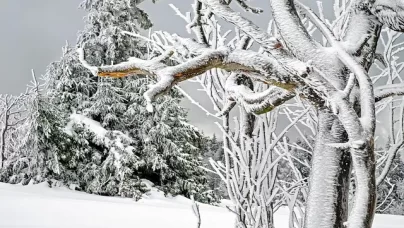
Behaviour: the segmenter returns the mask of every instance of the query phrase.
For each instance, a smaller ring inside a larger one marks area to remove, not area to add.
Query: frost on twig
[[[399,0],[395,0],[385,1],[380,0],[375,2],[375,3],[371,9],[372,13],[377,17],[380,22],[388,26],[390,29],[401,32],[404,32],[404,2]]]
[[[246,86],[238,83],[237,82],[239,75],[233,72],[227,79],[225,85],[225,89],[228,97],[228,101],[221,112],[218,114],[221,116],[229,112],[234,105],[234,101],[237,101],[248,113],[252,113],[261,114],[271,111],[271,110],[289,100],[295,96],[295,94],[288,90],[273,86],[271,86],[267,89],[261,92],[255,92]]]
[[[248,12],[249,12],[253,13],[258,14],[263,12],[263,10],[259,8],[255,8],[250,6],[245,2],[248,0],[236,0],[236,1],[242,8]]]
[[[375,101],[377,102],[389,97],[401,95],[404,95],[404,83],[399,83],[401,84],[394,84],[377,87],[375,89]]]

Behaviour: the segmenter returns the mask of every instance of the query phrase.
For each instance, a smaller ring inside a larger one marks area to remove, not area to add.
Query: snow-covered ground
[[[40,228],[142,228],[191,228],[196,227],[196,219],[192,213],[190,200],[183,197],[166,198],[159,192],[154,190],[138,203],[132,200],[113,197],[105,197],[72,191],[66,188],[49,188],[44,184],[29,186],[19,186],[0,183],[0,227],[21,228],[33,227]],[[233,215],[223,208],[206,205],[201,205],[202,228],[233,228]],[[396,216],[377,215],[374,228],[404,228],[404,217]],[[287,228],[287,210],[282,210],[276,214],[276,228]]]

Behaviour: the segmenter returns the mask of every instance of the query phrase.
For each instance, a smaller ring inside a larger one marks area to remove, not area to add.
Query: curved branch
[[[370,10],[371,10],[373,14],[377,17],[380,22],[384,24],[391,29],[395,31],[402,32],[404,32],[404,2],[402,1],[397,1],[399,0],[393,1],[394,0],[386,1],[376,0],[374,4]]]
[[[366,134],[365,138],[373,134],[375,127],[375,105],[373,87],[372,82],[368,74],[364,68],[353,59],[353,57],[348,54],[341,45],[339,41],[337,41],[330,29],[325,25],[315,13],[308,8],[301,4],[298,5],[306,11],[308,16],[312,21],[320,30],[335,50],[339,58],[355,75],[360,87],[361,95],[362,99],[361,100],[361,115],[363,128]]]
[[[352,0],[350,5],[349,14],[349,21],[348,19],[345,33],[342,37],[344,41],[344,46],[349,48],[351,52],[361,57],[363,59],[359,60],[367,63],[365,65],[367,70],[373,62],[373,53],[378,41],[381,28],[380,24],[374,17],[371,13],[369,9],[370,4],[369,1],[359,0]]]
[[[263,114],[269,112],[278,106],[279,106],[291,99],[295,96],[295,93],[291,91],[273,86],[261,92],[255,92],[245,85],[241,85],[237,84],[237,80],[239,76],[235,73],[233,73],[227,78],[226,82],[225,87],[228,98],[222,110],[216,115],[221,116],[229,113],[235,105],[236,101],[244,108],[247,113]]]
[[[293,0],[271,0],[272,15],[276,24],[280,34],[289,50],[298,58],[303,61],[309,61],[310,56],[317,55],[315,52],[317,51],[319,46],[315,42],[308,33],[297,13]]]
[[[276,107],[282,104],[291,99],[295,96],[295,93],[285,89],[280,88],[273,86],[261,92],[255,92],[248,87],[244,85],[238,85],[236,81],[238,77],[237,73],[233,73],[227,78],[225,88],[228,94],[228,96],[237,101],[240,105],[244,107],[245,111],[249,113],[261,114],[266,113],[272,110]]]

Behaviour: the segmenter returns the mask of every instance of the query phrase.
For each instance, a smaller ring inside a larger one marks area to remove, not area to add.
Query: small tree
[[[23,114],[25,111],[22,105],[28,95],[28,92],[25,93],[18,96],[6,95],[0,95],[0,119],[1,117],[0,126],[0,169],[2,169],[7,156],[7,152],[11,152],[16,146],[15,141],[15,134],[19,126],[24,120]]]
[[[16,137],[17,145],[13,153],[9,155],[7,164],[4,168],[6,181],[13,183],[36,183],[59,178],[63,175],[64,171],[63,164],[70,155],[74,147],[70,137],[63,131],[64,122],[59,110],[50,101],[46,95],[45,84],[40,84],[36,79],[35,75],[33,75],[33,80],[30,85],[25,99],[22,104],[23,117],[16,133]]]

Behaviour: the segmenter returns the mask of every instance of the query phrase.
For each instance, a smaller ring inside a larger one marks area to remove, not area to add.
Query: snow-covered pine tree
[[[146,164],[143,171],[145,176],[157,185],[160,185],[165,192],[173,194],[180,194],[189,197],[193,194],[196,200],[206,202],[212,202],[216,201],[215,196],[209,190],[206,180],[205,172],[201,169],[202,165],[202,158],[200,149],[195,146],[200,139],[200,133],[191,125],[187,123],[185,111],[178,106],[178,98],[168,97],[159,99],[156,109],[158,112],[152,114],[147,112],[143,99],[140,110],[147,118],[140,122],[138,130],[141,138],[142,156],[145,158]]]
[[[203,155],[204,166],[213,172],[208,172],[207,176],[209,185],[211,189],[215,191],[218,196],[222,198],[228,195],[224,184],[219,175],[215,173],[213,168],[210,162],[211,159],[215,161],[220,162],[224,164],[224,155],[223,142],[219,140],[215,134],[211,137],[204,137],[201,144]]]
[[[144,93],[147,89],[146,85],[152,83],[150,78],[139,78],[128,81],[125,88],[126,94],[126,99],[129,105],[125,115],[125,124],[131,137],[137,141],[137,145],[140,149],[141,155],[145,162],[144,166],[139,168],[139,175],[143,178],[148,179],[158,186],[167,193],[184,195],[189,197],[193,194],[196,200],[206,202],[217,202],[217,197],[213,191],[210,191],[206,178],[206,172],[201,168],[203,165],[200,142],[201,142],[201,133],[193,126],[187,123],[186,114],[185,110],[179,106],[181,96],[177,90],[170,90],[170,96],[159,97],[156,101],[156,113],[149,113],[146,108],[146,103],[143,97],[139,95]]]
[[[81,66],[76,65],[78,59],[70,47],[66,47],[61,61],[52,64],[48,69],[48,76],[52,82],[52,99],[66,111],[65,118],[70,119],[68,131],[76,143],[76,155],[71,158],[67,184],[75,185],[84,191],[99,194],[128,196],[138,198],[145,189],[140,183],[140,179],[149,179],[157,186],[167,193],[194,196],[198,201],[211,202],[217,200],[209,190],[204,172],[201,168],[202,162],[199,150],[196,146],[201,135],[193,127],[187,123],[185,110],[178,105],[181,97],[178,91],[172,90],[170,96],[158,98],[157,105],[159,112],[152,115],[147,112],[142,94],[147,90],[147,84],[155,83],[144,77],[128,78],[115,80],[99,79],[87,73],[83,73]],[[146,58],[146,46],[136,39],[121,32],[137,33],[152,26],[146,14],[136,6],[137,0],[86,0],[80,6],[89,12],[85,28],[79,35],[78,45],[87,47],[90,64],[110,65],[125,61],[131,57]],[[94,125],[98,125],[97,130],[91,129]],[[100,130],[103,134],[99,135]]]
[[[80,6],[88,12],[85,28],[80,34],[78,40],[79,45],[88,47],[91,53],[90,62],[104,65],[108,65],[125,61],[130,57],[134,56],[143,58],[146,51],[145,45],[138,40],[122,33],[122,31],[126,31],[134,33],[138,33],[143,29],[148,29],[152,25],[146,14],[136,6],[137,1],[131,0],[86,0]],[[124,130],[124,126],[118,126],[118,123],[122,121],[122,115],[126,109],[125,94],[131,91],[124,91],[125,84],[132,79],[116,80],[111,80],[105,79],[97,81],[97,90],[94,95],[90,98],[91,104],[85,111],[86,115],[99,122],[109,130]]]
[[[57,106],[52,103],[46,93],[46,84],[39,84],[34,75],[33,80],[29,86],[29,91],[23,103],[24,118],[21,118],[21,124],[18,128],[16,133],[17,147],[14,152],[9,156],[3,171],[7,173],[3,177],[5,181],[12,183],[20,183],[25,184],[42,182],[46,180],[59,179],[63,176],[64,168],[69,159],[70,155],[74,150],[74,145],[71,138],[62,130],[65,124],[60,111]]]
[[[91,105],[85,110],[85,114],[95,120],[101,122],[102,126],[106,127],[108,129],[126,129],[123,125],[122,116],[126,110],[126,106],[123,94],[123,88],[119,86],[114,85],[114,83],[108,79],[99,79],[99,81],[97,84],[97,91],[90,99]]]
[[[45,77],[48,84],[48,96],[52,99],[52,103],[58,106],[58,108],[62,110],[63,117],[67,119],[70,114],[74,112],[82,112],[84,109],[89,107],[90,101],[90,97],[96,92],[97,78],[94,77],[86,72],[84,67],[80,63],[74,48],[68,44],[63,48],[61,60],[53,62],[47,67]]]
[[[147,190],[146,186],[142,184],[140,178],[136,174],[137,168],[144,163],[136,154],[137,148],[130,145],[134,143],[131,138],[119,131],[109,131],[102,127],[100,123],[93,120],[80,114],[71,114],[66,130],[74,139],[78,146],[76,152],[76,156],[70,160],[70,172],[66,174],[69,181],[66,182],[71,188],[95,194],[104,195],[115,195],[139,199]]]
[[[177,91],[172,91],[169,97],[162,98],[157,101],[158,107],[161,111],[154,115],[150,115],[146,110],[142,95],[147,89],[146,85],[153,82],[145,83],[149,78],[127,78],[120,80],[104,80],[98,83],[98,90],[94,96],[90,98],[92,104],[90,108],[86,109],[88,116],[100,122],[107,130],[120,130],[127,133],[133,138],[136,145],[141,150],[141,157],[145,162],[144,166],[139,168],[139,176],[143,178],[149,178],[168,193],[189,195],[194,194],[197,200],[204,200],[197,193],[206,190],[204,173],[199,167],[201,163],[198,150],[194,146],[199,136],[192,126],[187,125],[185,112],[178,104],[181,97]],[[131,33],[138,33],[152,25],[143,11],[136,6],[137,1],[131,0],[86,0],[81,6],[89,12],[85,29],[79,37],[79,44],[85,46],[91,50],[88,54],[92,63],[108,65],[125,61],[131,57],[145,58],[146,46],[139,40],[121,32],[125,31]]]

